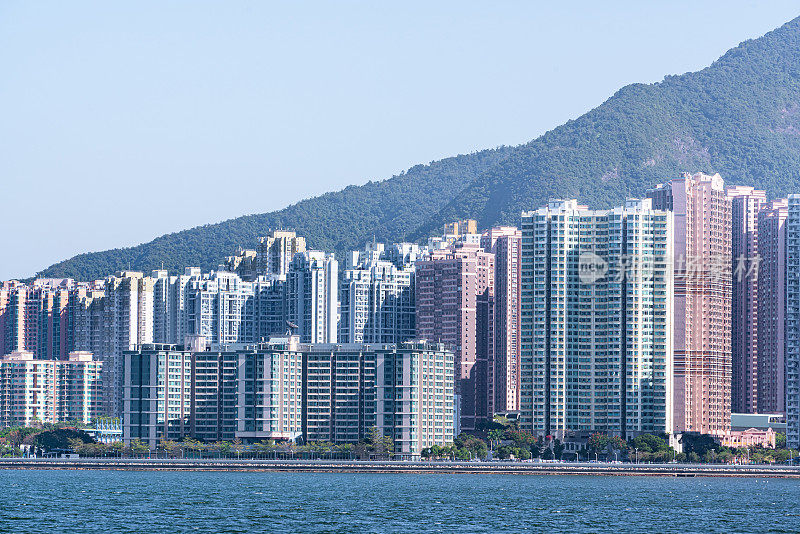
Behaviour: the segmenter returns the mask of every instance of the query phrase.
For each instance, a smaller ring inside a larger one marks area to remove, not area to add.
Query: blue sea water
[[[582,532],[800,532],[800,481],[777,479],[626,477],[435,474],[360,474],[70,471],[0,470],[0,532],[56,533],[127,532],[173,533],[178,532],[288,532],[337,533],[364,532]]]

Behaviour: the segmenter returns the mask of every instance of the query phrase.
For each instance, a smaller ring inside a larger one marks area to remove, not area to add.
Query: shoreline
[[[421,462],[297,460],[171,459],[13,459],[0,459],[0,470],[95,470],[118,471],[179,471],[202,472],[269,472],[397,474],[494,474],[549,475],[629,476],[694,477],[786,478],[800,479],[800,467],[759,465],[649,464],[571,463],[467,462]]]

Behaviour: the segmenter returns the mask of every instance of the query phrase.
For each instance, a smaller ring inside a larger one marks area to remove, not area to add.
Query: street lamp
[[[636,458],[636,463],[638,466],[639,461],[638,460],[638,448],[635,448]]]

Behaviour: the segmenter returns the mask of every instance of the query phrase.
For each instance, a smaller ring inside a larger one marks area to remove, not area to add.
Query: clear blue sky
[[[800,5],[791,1],[647,2],[386,2],[36,2],[3,0],[0,11],[0,279],[28,276],[52,263],[81,252],[135,245],[169,232],[252,213],[272,211],[299,200],[351,184],[384,179],[415,164],[498,145],[523,143],[599,104],[626,83],[659,81],[665,75],[700,69],[743,40],[756,37],[800,14]]]

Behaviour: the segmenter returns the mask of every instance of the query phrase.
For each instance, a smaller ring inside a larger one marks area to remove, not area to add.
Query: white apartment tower
[[[339,287],[340,315],[338,341],[342,343],[400,343],[415,338],[414,270],[413,266],[402,269],[390,262],[378,259],[371,259],[344,271]]]
[[[298,327],[296,333],[303,343],[337,343],[338,309],[338,263],[334,256],[320,251],[307,251],[296,254],[287,272],[286,303],[287,319]]]
[[[787,447],[796,448],[800,447],[800,194],[793,194],[788,196],[788,215],[786,221],[786,296],[785,381],[785,403],[787,427]]]
[[[551,201],[548,206],[522,215],[522,286],[520,426],[537,434],[563,437],[568,431],[596,431],[627,438],[643,433],[670,432],[672,428],[672,258],[673,225],[671,213],[653,210],[649,200],[630,199],[624,206],[612,210],[592,211],[574,201]]]
[[[145,277],[141,272],[123,271],[107,278],[105,284],[105,294],[103,306],[103,335],[100,358],[103,363],[104,384],[106,388],[105,413],[116,416],[122,414],[122,392],[123,352],[134,349],[138,345],[153,342],[153,278]]]

